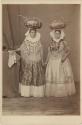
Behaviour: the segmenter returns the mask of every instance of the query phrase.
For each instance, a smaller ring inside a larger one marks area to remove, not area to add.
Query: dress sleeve
[[[41,46],[41,56],[43,59],[43,48]]]
[[[46,60],[45,64],[46,63],[47,64],[49,60],[50,54],[50,45],[48,48],[48,54]]]
[[[40,55],[43,63],[43,47],[41,43],[40,45]]]
[[[65,52],[62,57],[62,61],[67,60],[65,59],[69,56],[70,52],[70,49],[66,41],[64,43],[64,48]]]
[[[70,52],[70,48],[67,42],[68,41],[64,41],[64,48],[66,53]]]

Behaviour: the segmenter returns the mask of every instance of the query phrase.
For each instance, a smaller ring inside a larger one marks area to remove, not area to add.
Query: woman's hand
[[[44,68],[48,65],[47,64],[46,62],[42,62],[43,69]]]
[[[67,58],[67,54],[63,55],[63,56],[61,60],[62,63],[65,62],[66,58]]]
[[[61,60],[62,64],[64,61],[65,63],[66,57],[63,57]]]
[[[8,52],[12,55],[14,55],[15,51],[13,50],[9,50]]]

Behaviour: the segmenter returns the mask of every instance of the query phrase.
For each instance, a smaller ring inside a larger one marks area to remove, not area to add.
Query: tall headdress
[[[66,24],[61,20],[56,20],[52,21],[52,23],[50,24],[50,28],[53,30],[50,32],[50,36],[52,39],[53,40],[57,42],[59,42],[61,38],[62,39],[64,39],[65,35],[64,30],[63,30],[66,26]],[[61,30],[61,35],[59,40],[58,38],[58,41],[55,37],[54,29],[57,30]]]
[[[35,17],[30,18],[22,16],[23,15],[17,15],[23,18],[25,26],[28,28],[40,29],[42,26],[42,24],[41,20]]]
[[[55,20],[51,22],[50,27],[52,29],[62,29],[66,27],[66,24],[61,20]]]

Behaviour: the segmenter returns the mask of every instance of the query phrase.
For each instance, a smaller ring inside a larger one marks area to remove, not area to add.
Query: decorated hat
[[[66,27],[66,24],[61,20],[56,20],[52,21],[52,23],[50,24],[50,28],[53,29],[62,29]]]
[[[42,27],[42,23],[39,19],[34,17],[32,18],[28,18],[21,15],[18,16],[22,16],[24,20],[24,23],[27,28],[31,28],[38,29]]]

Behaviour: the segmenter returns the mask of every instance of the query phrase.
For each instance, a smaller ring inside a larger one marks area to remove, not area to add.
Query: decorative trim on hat
[[[59,20],[55,20],[50,24],[50,28],[53,29],[61,29],[66,27],[66,25],[63,21]]]
[[[28,28],[40,29],[42,26],[42,21],[41,23],[40,19],[36,18],[37,17],[28,18],[21,15],[18,16],[21,16],[23,18],[25,26]]]

